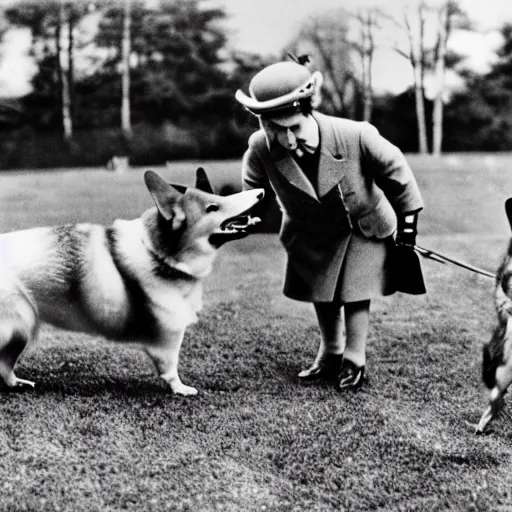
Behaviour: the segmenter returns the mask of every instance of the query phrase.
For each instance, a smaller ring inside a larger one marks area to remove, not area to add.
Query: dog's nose
[[[258,195],[257,197],[259,201],[260,200],[264,197],[265,194],[265,191],[262,189],[261,190]]]

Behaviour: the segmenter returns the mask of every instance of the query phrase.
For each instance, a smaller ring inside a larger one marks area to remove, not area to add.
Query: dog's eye
[[[209,213],[214,212],[219,210],[219,206],[213,202],[206,207],[206,212]]]

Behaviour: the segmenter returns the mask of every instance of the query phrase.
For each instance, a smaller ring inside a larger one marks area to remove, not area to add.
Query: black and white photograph
[[[0,512],[512,512],[512,345],[512,0],[0,0]]]

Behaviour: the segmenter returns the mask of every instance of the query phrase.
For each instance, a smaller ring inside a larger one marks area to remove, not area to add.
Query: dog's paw
[[[21,391],[29,389],[34,389],[36,384],[32,381],[21,379],[13,375],[13,376],[9,381],[7,384],[9,390],[14,391]]]
[[[485,410],[481,417],[479,422],[475,429],[475,434],[483,434],[488,424],[490,423],[494,416],[493,410],[491,406],[488,406]]]
[[[172,385],[171,388],[173,393],[176,394],[184,396],[193,396],[198,394],[198,390],[196,388],[189,386],[180,383],[180,385]]]
[[[190,396],[197,395],[198,392],[196,388],[186,385],[182,383],[179,377],[170,378],[167,376],[161,376],[167,383],[170,387],[173,394],[185,396]]]

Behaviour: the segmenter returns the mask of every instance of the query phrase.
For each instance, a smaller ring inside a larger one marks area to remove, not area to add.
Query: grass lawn
[[[19,377],[36,380],[35,391],[0,394],[0,512],[15,511],[339,511],[512,511],[512,424],[505,416],[496,420],[488,436],[476,436],[472,433],[487,400],[480,377],[481,347],[493,328],[492,280],[454,267],[424,260],[423,265],[429,294],[418,297],[399,294],[374,302],[368,352],[369,383],[358,393],[341,395],[325,384],[299,385],[296,375],[314,356],[319,337],[312,306],[288,300],[280,294],[284,256],[275,235],[258,234],[223,247],[205,289],[205,307],[198,323],[188,331],[182,352],[181,375],[184,382],[199,387],[198,397],[173,397],[155,374],[151,363],[141,351],[104,342],[100,339],[44,327],[37,344],[29,348],[17,367]],[[420,244],[493,271],[506,247],[510,231],[503,212],[503,200],[512,195],[512,156],[463,155],[436,160],[410,157],[428,206],[420,218]],[[115,217],[134,217],[151,204],[139,170],[120,175],[92,170],[81,172],[8,173],[0,176],[0,231],[57,223],[88,221],[110,223]],[[239,162],[206,164],[214,181],[234,180]],[[185,163],[163,172],[170,178],[187,183],[195,164]]]

